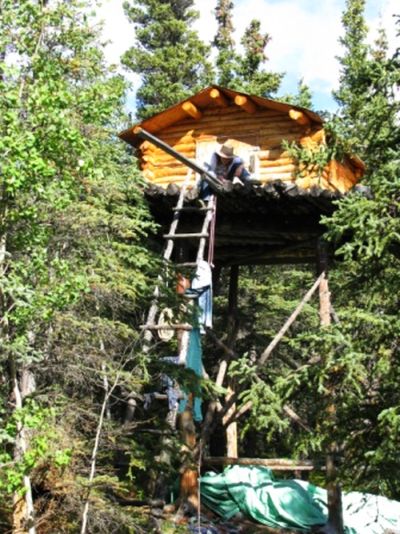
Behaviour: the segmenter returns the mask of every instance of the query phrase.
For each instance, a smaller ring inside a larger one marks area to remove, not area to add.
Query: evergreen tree
[[[306,308],[299,323],[293,328],[292,337],[273,354],[274,365],[262,370],[253,368],[246,357],[240,360],[233,371],[245,391],[240,394],[244,401],[251,400],[255,409],[245,422],[248,428],[259,429],[262,424],[268,431],[266,442],[258,445],[261,454],[288,451],[321,459],[333,439],[338,443],[338,463],[340,478],[345,490],[371,491],[399,499],[400,489],[395,469],[400,423],[398,408],[400,401],[397,384],[400,376],[399,355],[400,324],[398,319],[400,278],[399,153],[400,130],[398,120],[400,104],[395,91],[400,85],[399,55],[388,56],[382,31],[375,46],[367,46],[360,1],[348,1],[344,19],[346,26],[342,79],[338,94],[342,104],[337,121],[333,121],[333,134],[340,135],[342,146],[356,148],[369,165],[363,182],[371,188],[371,195],[349,194],[343,199],[332,217],[324,221],[329,227],[328,237],[336,244],[338,261],[330,272],[330,288],[336,313],[336,322],[321,331],[315,306]],[[280,288],[272,273],[268,273],[268,291],[264,289],[261,273],[251,277],[257,288],[257,302],[269,298],[267,310],[274,307],[278,317],[283,289],[288,294],[296,279],[291,269],[288,283]],[[281,416],[283,405],[291,405],[308,428],[292,424]],[[332,405],[332,398],[335,404],[335,418],[330,420],[326,412]],[[266,316],[265,307],[262,316],[269,325],[275,319]],[[254,380],[255,372],[264,381]],[[261,323],[256,324],[257,331],[261,331]]]
[[[125,82],[106,67],[98,34],[87,15],[88,3],[77,0],[61,1],[22,0],[2,2],[0,14],[0,131],[1,190],[0,205],[0,331],[2,380],[0,384],[0,464],[0,521],[5,530],[26,530],[24,523],[26,512],[41,522],[41,532],[77,532],[80,528],[84,506],[88,494],[91,453],[105,395],[118,385],[119,394],[135,392],[146,368],[138,352],[133,351],[138,334],[135,325],[140,319],[140,300],[147,291],[147,283],[153,263],[142,242],[152,225],[142,198],[139,181],[132,169],[132,160],[115,138],[115,133],[122,126]],[[102,481],[97,484],[96,501],[88,512],[92,531],[111,531],[124,525],[134,528],[135,520],[112,505],[106,493],[119,484],[104,448],[109,449],[119,433],[120,424],[113,419],[120,416],[109,405],[117,403],[117,397],[109,397],[107,427],[102,434],[97,470]],[[126,445],[132,452],[136,446],[131,442]]]
[[[342,41],[345,47],[342,63],[341,85],[336,95],[341,105],[337,119],[333,121],[333,133],[339,136],[345,147],[355,149],[368,165],[363,182],[371,189],[370,195],[349,194],[339,204],[333,216],[325,221],[329,227],[328,237],[335,242],[340,262],[331,274],[331,288],[340,322],[330,327],[324,335],[306,334],[294,342],[300,353],[320,355],[322,364],[317,367],[304,367],[302,371],[291,376],[292,381],[299,380],[299,387],[293,400],[307,388],[307,395],[314,400],[307,412],[318,429],[318,438],[304,436],[300,443],[307,450],[317,450],[333,437],[341,446],[342,463],[341,476],[347,488],[358,488],[399,498],[400,490],[397,477],[393,476],[396,455],[394,443],[399,439],[399,423],[398,406],[400,401],[396,385],[399,377],[399,353],[400,325],[398,319],[398,293],[400,285],[400,224],[398,214],[398,202],[400,187],[399,147],[400,131],[398,120],[400,105],[395,92],[400,85],[398,54],[388,56],[386,42],[382,31],[375,46],[369,46],[366,41],[367,34],[363,14],[363,2],[349,0],[343,18],[345,33]],[[324,419],[322,411],[313,411],[312,406],[327,406],[330,401],[323,392],[332,392],[332,383],[335,391],[336,419],[334,426]],[[318,390],[323,394],[317,400]]]
[[[312,94],[310,89],[308,85],[304,83],[302,78],[298,83],[298,90],[297,94],[287,94],[280,97],[279,96],[279,100],[287,103],[291,103],[291,104],[309,109],[312,109]]]
[[[134,0],[130,3],[125,1],[124,7],[126,14],[135,27],[137,43],[123,55],[122,62],[130,70],[140,75],[142,83],[137,93],[137,114],[140,119],[150,116],[174,104],[208,85],[212,78],[211,67],[208,61],[209,49],[199,38],[191,26],[198,17],[198,13],[193,8],[193,0]]]
[[[298,92],[296,96],[295,97],[295,101],[294,103],[299,106],[310,109],[312,109],[312,93],[309,86],[305,83],[303,79],[301,79],[298,83]]]
[[[215,11],[218,24],[218,30],[212,45],[217,48],[217,55],[216,62],[218,78],[218,83],[229,88],[250,93],[255,95],[268,97],[276,93],[279,88],[283,75],[282,73],[274,73],[263,70],[264,63],[268,60],[264,50],[270,40],[270,36],[261,32],[261,24],[259,20],[252,19],[241,40],[244,50],[243,55],[238,54],[235,49],[235,43],[233,37],[233,29],[232,14],[234,5],[232,1],[220,0]]]
[[[239,60],[237,71],[238,71],[238,79],[235,84],[235,88],[242,90],[251,94],[267,97],[271,96],[278,91],[283,77],[283,73],[274,73],[263,70],[263,65],[268,59],[265,52],[266,47],[271,39],[268,33],[261,33],[261,24],[259,20],[252,19],[241,40],[244,50],[244,54]]]
[[[218,0],[217,6],[215,10],[216,19],[218,23],[218,29],[212,45],[217,48],[216,68],[217,66],[217,83],[225,87],[231,87],[236,75],[236,66],[238,59],[235,49],[235,42],[233,36],[234,29],[233,24],[233,18],[232,14],[234,5],[231,0]]]
[[[344,53],[340,60],[341,65],[340,86],[339,90],[333,94],[341,107],[342,112],[348,119],[349,125],[356,125],[360,111],[364,106],[366,97],[365,92],[367,81],[365,77],[367,67],[368,51],[368,46],[366,40],[368,33],[368,28],[364,20],[365,0],[347,0],[345,13],[343,13],[342,22],[345,34],[340,40],[340,42],[344,48]]]

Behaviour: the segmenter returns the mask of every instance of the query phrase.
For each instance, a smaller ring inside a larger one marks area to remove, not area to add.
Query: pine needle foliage
[[[123,111],[126,83],[105,64],[99,32],[89,11],[96,3],[26,0],[17,3],[5,0],[0,9],[0,132],[1,187],[0,208],[0,246],[1,366],[5,379],[1,381],[1,414],[4,431],[0,432],[1,478],[0,514],[4,524],[11,524],[13,514],[11,493],[24,494],[19,474],[30,477],[34,491],[36,520],[41,522],[41,532],[75,532],[79,531],[90,465],[89,461],[105,391],[114,386],[114,393],[108,402],[108,418],[103,430],[98,455],[98,480],[94,491],[96,504],[89,519],[89,531],[128,531],[136,526],[130,514],[122,513],[110,496],[117,486],[122,490],[125,483],[116,477],[113,455],[117,452],[127,391],[133,393],[141,387],[147,374],[146,365],[138,348],[138,323],[142,321],[141,310],[158,266],[144,242],[155,228],[143,199],[141,179],[135,169],[135,162],[115,136],[126,120]],[[26,450],[20,450],[20,436],[12,430],[14,420],[19,420],[28,433]],[[12,386],[17,382],[22,395],[22,408],[16,408]],[[135,492],[135,483],[129,482],[124,491]],[[133,452],[135,445],[129,434],[126,439]],[[40,421],[47,414],[46,429]]]
[[[142,82],[137,92],[137,118],[143,119],[163,110],[196,92],[210,83],[212,79],[212,70],[208,60],[209,52],[209,47],[200,40],[196,32],[191,27],[198,17],[198,13],[193,8],[194,0],[180,0],[176,1],[164,0],[135,0],[124,3],[125,14],[134,25],[136,38],[136,44],[124,53],[122,61],[126,68],[140,75]]]

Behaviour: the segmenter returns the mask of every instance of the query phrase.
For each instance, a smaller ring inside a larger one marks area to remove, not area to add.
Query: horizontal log
[[[255,103],[248,97],[240,95],[236,95],[234,99],[235,104],[240,107],[245,111],[250,114],[254,114],[257,110],[257,107]]]
[[[244,128],[240,133],[240,137],[237,132],[235,133],[225,129],[224,134],[224,138],[237,138],[241,141],[254,145],[261,145],[261,149],[260,154],[269,153],[271,152],[271,148],[273,148],[276,154],[284,152],[281,146],[283,140],[294,141],[299,141],[300,138],[298,133],[291,131],[281,131],[283,132],[261,130],[259,131],[246,131]],[[191,143],[185,143],[171,144],[167,141],[174,149],[186,155],[186,154],[190,153],[194,154],[196,146],[194,139]],[[157,157],[158,154],[162,155],[166,154],[163,151],[155,148],[146,151],[146,156]],[[196,142],[201,143],[203,138],[200,134]]]
[[[289,117],[296,122],[301,125],[306,126],[304,125],[309,125],[311,121],[310,120],[308,116],[303,112],[298,110],[292,109],[289,112]]]
[[[282,166],[289,165],[289,164],[294,165],[294,162],[292,158],[288,157],[284,158],[274,159],[260,158],[259,154],[257,151],[256,154],[258,156],[259,162],[260,167],[278,167]]]
[[[305,133],[305,128],[300,126],[292,121],[286,116],[282,115],[279,117],[270,117],[257,114],[257,115],[246,116],[242,112],[238,111],[236,115],[223,115],[219,113],[215,113],[208,117],[204,115],[200,122],[188,121],[177,123],[166,128],[163,133],[170,135],[172,134],[177,135],[182,132],[193,130],[203,127],[209,127],[218,124],[231,124],[250,123],[255,124],[258,126],[264,124],[279,125],[283,125],[286,127],[295,127],[300,129]]]
[[[176,130],[171,128],[163,132],[163,138],[184,136],[189,131],[193,131],[192,135],[197,135],[209,131],[210,134],[215,134],[215,130],[220,130],[221,132],[226,129],[235,130],[243,128],[246,129],[252,128],[257,130],[262,128],[264,130],[276,130],[280,132],[286,130],[299,132],[304,138],[305,131],[295,123],[286,121],[273,122],[265,121],[254,121],[249,117],[244,120],[236,119],[238,120],[226,120],[215,118],[211,121],[207,122],[202,120],[197,124],[195,128],[186,124],[181,124]]]
[[[292,142],[292,141],[299,142],[299,135],[297,134],[286,133],[278,136],[274,135],[263,136],[261,131],[260,134],[260,146],[261,150],[282,149],[282,145],[283,141]]]
[[[194,148],[196,141],[193,136],[185,136],[180,138],[168,139],[163,136],[159,138],[166,143],[171,146],[184,145],[193,146]],[[159,153],[165,153],[159,148],[152,145],[141,151],[141,153],[146,154],[153,154],[154,152]]]
[[[168,142],[166,143],[169,145],[175,150],[180,152],[185,153],[192,151],[192,153],[195,149],[195,144],[193,141],[189,143],[182,143],[172,144]],[[153,156],[159,154],[166,154],[160,149],[155,149],[151,151],[146,152],[149,154],[150,152]]]
[[[261,180],[264,179],[288,179],[292,180],[294,177],[294,173],[290,171],[284,172],[280,172],[279,170],[270,172],[264,172],[270,170],[268,169],[259,169],[257,174]],[[276,176],[280,178],[275,178]]]
[[[285,112],[277,110],[273,110],[265,107],[259,106],[258,109],[257,116],[262,116],[265,118],[283,117],[288,118],[287,114]],[[217,111],[218,114],[226,116],[231,115],[236,115],[242,113],[238,106],[234,102],[234,100],[229,101],[229,106],[226,108]],[[216,112],[215,108],[206,108],[202,111],[205,117],[210,116],[215,116]]]
[[[147,167],[142,170],[149,172],[148,173],[148,175],[153,177],[154,178],[161,178],[173,175],[174,176],[186,176],[188,168],[182,165],[181,167],[173,168],[164,168],[156,169]]]
[[[196,120],[198,120],[202,118],[202,114],[198,108],[190,101],[187,101],[182,104],[182,108],[186,114],[187,113],[190,116]]]
[[[176,174],[180,174],[187,171],[189,168],[182,163],[172,161],[167,164],[163,163],[158,165],[154,165],[148,162],[143,165],[143,167],[152,171],[156,173],[162,172],[165,176],[164,171],[169,173]]]
[[[257,153],[259,159],[264,159],[271,160],[276,159],[285,158],[289,156],[288,152],[283,150],[284,149],[278,148],[280,149],[259,150]]]
[[[288,471],[310,471],[314,469],[314,465],[312,461],[306,460],[271,459],[249,458],[240,458],[218,457],[205,457],[203,460],[203,464],[208,465],[259,465],[268,467],[273,470]]]
[[[183,165],[183,163],[172,156],[171,155],[169,159],[162,159],[157,157],[142,159],[142,165],[146,165],[150,167],[160,168],[163,167],[171,167],[173,168],[179,165],[179,166]],[[188,157],[188,159],[195,160],[195,157],[191,158]],[[182,154],[183,155],[181,151],[180,154]],[[186,155],[185,153],[185,157],[187,157]]]
[[[167,164],[170,162],[176,162],[177,160],[171,156],[166,154],[165,155],[159,154],[155,155],[145,154],[147,155],[143,155],[140,159],[144,162],[147,162],[153,164]],[[191,158],[195,159],[195,155],[196,155],[194,151],[189,151],[185,152],[179,152],[186,157],[191,159]]]
[[[229,106],[229,103],[225,96],[218,90],[218,89],[215,88],[211,89],[209,95],[212,101],[213,101],[220,107],[221,107],[225,108]]]
[[[259,172],[263,174],[278,173],[284,173],[289,172],[293,173],[293,172],[297,171],[297,167],[295,164],[291,163],[292,164],[280,165],[268,166],[264,166],[260,165],[259,170]]]

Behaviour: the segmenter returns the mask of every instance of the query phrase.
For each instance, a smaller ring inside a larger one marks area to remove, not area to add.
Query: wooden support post
[[[268,467],[271,469],[279,471],[293,471],[297,470],[302,471],[311,471],[315,468],[313,462],[308,460],[296,460],[275,458],[273,459],[247,458],[215,457],[205,457],[202,462],[206,465],[259,465]]]
[[[234,100],[235,104],[240,107],[245,111],[248,113],[252,114],[256,112],[257,110],[257,106],[248,97],[240,95],[237,95]]]
[[[212,100],[220,107],[228,107],[229,103],[228,101],[218,89],[214,88],[212,90],[211,88],[209,95]]]
[[[196,431],[193,419],[193,395],[190,393],[186,408],[179,418],[179,423],[181,435],[184,446],[182,449],[182,459],[180,485],[180,509],[183,510],[188,507],[192,513],[197,512],[199,504],[198,485],[198,470],[195,456],[197,440],[196,437]]]
[[[185,510],[189,509],[191,513],[196,513],[199,507],[198,478],[199,477],[196,461],[196,451],[197,439],[196,430],[193,417],[193,405],[194,399],[193,394],[189,394],[185,409],[178,417],[179,426],[181,438],[183,445],[182,450],[182,458],[180,472],[181,476],[180,481],[179,508],[181,515]],[[178,336],[178,349],[180,360],[183,360],[183,354],[186,350],[185,361],[187,356],[190,340],[185,338],[185,332],[182,330]],[[189,302],[188,306],[193,305]]]
[[[239,270],[239,266],[232,266],[230,272],[229,296],[228,305],[228,347],[232,347],[236,336],[237,308],[238,292]],[[226,428],[227,456],[231,458],[237,458],[238,456],[237,422],[235,421],[229,424]],[[233,382],[231,380],[228,386],[228,393],[226,397],[227,404],[235,394]],[[233,403],[225,415],[223,422],[224,423],[236,412],[236,403]]]
[[[337,480],[337,475],[335,463],[335,454],[337,450],[337,444],[334,439],[328,446],[326,461],[326,475],[327,487],[328,509],[329,524],[334,534],[344,534],[341,495],[341,490]],[[320,310],[320,321],[321,327],[328,327],[331,323],[331,304],[327,273],[328,265],[328,256],[325,244],[320,240],[318,247],[318,267],[323,276],[322,277],[319,288]],[[334,387],[332,384],[329,388],[330,403],[327,408],[327,412],[326,416],[330,421],[334,429],[336,417],[335,394]]]

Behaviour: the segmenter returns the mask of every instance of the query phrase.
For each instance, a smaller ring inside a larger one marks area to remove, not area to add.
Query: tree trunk
[[[29,475],[23,476],[24,497],[16,492],[13,497],[13,532],[18,533],[27,532],[30,534],[36,534],[34,522],[34,509],[31,482]],[[13,387],[13,395],[15,402],[15,409],[20,410],[23,406],[23,399],[34,391],[35,387],[35,382],[33,374],[26,368],[22,369],[21,388],[16,371],[15,361],[13,359],[10,364]],[[14,457],[15,461],[20,461],[28,448],[28,438],[26,430],[19,420],[17,426],[17,434],[14,451]]]
[[[326,472],[329,524],[335,534],[344,534],[341,495],[341,490],[337,480],[337,473],[334,458],[337,448],[337,444],[334,439],[328,446],[326,461]],[[326,248],[321,241],[318,250],[318,265],[319,269],[323,274],[319,287],[320,315],[320,322],[322,328],[331,325],[331,302],[327,275],[328,263],[328,257]],[[329,392],[331,400],[327,408],[327,417],[330,421],[333,429],[335,425],[336,415],[335,396],[334,385],[329,386]]]
[[[237,314],[238,294],[239,266],[232,266],[230,272],[229,294],[228,311],[228,340],[227,344],[229,348],[233,347],[235,340],[237,328]],[[231,458],[237,458],[238,456],[237,421],[235,421],[227,425],[226,432],[227,456]],[[232,397],[235,396],[234,385],[233,381],[229,379],[228,392],[226,396],[226,402],[229,402]],[[236,410],[236,403],[233,403],[225,416],[223,422],[227,421]]]

